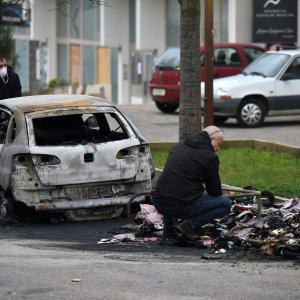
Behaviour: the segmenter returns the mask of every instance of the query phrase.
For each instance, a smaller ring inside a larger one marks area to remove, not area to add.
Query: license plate
[[[164,90],[166,89],[160,89],[154,88],[153,91],[153,95],[156,96],[165,96],[166,91]]]

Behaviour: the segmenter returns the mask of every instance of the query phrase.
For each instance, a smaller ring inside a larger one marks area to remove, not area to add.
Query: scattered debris
[[[115,235],[110,239],[104,238],[97,242],[97,244],[109,244],[125,242],[141,242],[139,243],[154,242],[158,240],[158,238],[156,237],[136,237],[135,234],[131,233],[126,233],[122,234],[119,234]]]
[[[198,233],[200,238],[195,242],[191,245],[198,248],[207,248],[211,253],[203,254],[201,258],[208,259],[222,258],[226,254],[231,251],[237,251],[244,250],[274,257],[278,256],[292,258],[300,258],[300,199],[296,198],[292,199],[287,199],[275,197],[269,192],[262,192],[262,194],[267,196],[260,199],[261,203],[260,217],[258,217],[256,194],[241,195],[240,197],[233,197],[231,214],[221,219],[217,219],[201,227]],[[122,229],[131,231],[134,233],[125,233],[113,235],[111,239],[101,239],[97,244],[110,243],[120,243],[131,242],[150,243],[158,241],[162,241],[166,239],[162,236],[163,222],[163,216],[157,212],[154,206],[147,204],[140,204],[141,209],[136,215],[134,224],[126,224]],[[173,243],[168,238],[168,244],[181,246],[183,242],[173,238]]]

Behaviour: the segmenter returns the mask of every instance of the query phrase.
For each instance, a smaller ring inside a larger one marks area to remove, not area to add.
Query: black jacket
[[[7,71],[8,75],[4,77],[4,81],[0,75],[0,100],[22,96],[20,80],[18,74],[15,73],[8,67]],[[7,83],[4,82],[8,81],[7,82]]]
[[[168,205],[175,206],[179,208],[183,208],[194,203],[203,193],[205,189],[209,195],[218,196],[222,194],[221,185],[219,174],[219,161],[218,157],[215,153],[209,136],[207,132],[202,132],[189,137],[184,141],[179,143],[174,146],[170,153],[163,171],[158,180],[155,188],[152,193],[152,197],[155,202],[164,205]]]

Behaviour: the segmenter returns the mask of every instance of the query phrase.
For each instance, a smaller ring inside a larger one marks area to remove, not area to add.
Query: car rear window
[[[92,143],[100,143],[120,140],[130,138],[124,124],[115,113],[100,113],[88,114],[83,114],[62,115],[32,119],[36,145],[45,145],[49,146],[58,145],[72,145]]]
[[[155,65],[156,68],[165,69],[172,69],[179,68],[180,66],[180,48],[169,48],[164,52],[163,52],[156,62]]]

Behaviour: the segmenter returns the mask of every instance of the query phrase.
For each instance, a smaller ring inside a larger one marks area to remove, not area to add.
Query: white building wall
[[[30,27],[30,39],[48,43],[47,44],[47,52],[48,56],[47,63],[47,82],[53,78],[57,77],[57,68],[56,33],[56,12],[54,9],[56,6],[56,0],[32,0],[31,11],[32,15],[31,16],[32,24]]]
[[[136,50],[154,49],[158,49],[158,53],[162,53],[165,49],[166,45],[166,22],[165,1],[159,0],[136,0]]]
[[[102,46],[114,47],[120,48],[119,61],[119,68],[118,66],[119,74],[119,84],[118,89],[119,93],[118,97],[119,101],[119,104],[129,103],[130,95],[130,74],[127,74],[127,76],[123,76],[124,71],[129,73],[129,44],[130,46],[129,39],[130,41],[129,32],[129,0],[116,0],[111,2],[112,6],[108,6],[104,5],[101,6],[101,23],[100,28],[101,31],[100,42]]]
[[[253,5],[252,1],[246,0],[229,0],[228,5],[228,31],[229,29],[228,38],[228,42],[248,43],[252,41],[252,14],[253,9],[252,5]]]

